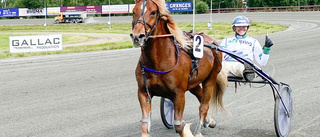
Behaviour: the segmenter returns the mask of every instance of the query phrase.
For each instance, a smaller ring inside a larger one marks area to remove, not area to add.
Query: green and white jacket
[[[267,64],[269,57],[269,52],[270,48],[266,49],[262,49],[262,48],[259,42],[254,38],[250,37],[246,35],[241,36],[237,35],[231,37],[223,39],[220,45],[221,47],[231,51],[236,54],[243,58],[245,58],[251,60],[251,61],[255,60],[259,65],[264,66]],[[234,59],[228,55],[224,53],[223,52],[224,59],[227,61],[231,61],[235,62],[238,61]]]

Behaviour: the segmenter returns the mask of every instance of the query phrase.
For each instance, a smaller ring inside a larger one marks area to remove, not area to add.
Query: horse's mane
[[[170,33],[174,35],[178,43],[183,47],[184,47],[188,44],[187,43],[183,34],[182,30],[176,25],[167,8],[166,7],[165,0],[152,0],[158,7],[160,14],[162,20],[166,21],[168,29],[170,32]],[[136,0],[138,1],[140,0]]]

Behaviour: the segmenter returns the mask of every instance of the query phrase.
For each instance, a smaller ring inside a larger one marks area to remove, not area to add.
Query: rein
[[[162,35],[151,35],[147,37],[149,38],[153,38],[166,37],[175,36],[172,34],[166,34]]]

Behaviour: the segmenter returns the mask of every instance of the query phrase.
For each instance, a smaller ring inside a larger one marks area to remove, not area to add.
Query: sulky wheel
[[[169,99],[161,97],[160,108],[161,118],[163,123],[168,129],[172,129],[173,128],[174,114],[174,107],[173,102]]]
[[[291,92],[292,92],[290,87],[285,85],[280,86],[279,92],[281,97],[281,98],[278,96],[276,97],[275,104],[274,118],[275,126],[276,133],[278,137],[286,137],[288,134],[290,130],[290,127],[292,115],[292,99]],[[289,112],[289,115],[286,114],[286,111],[284,105],[283,107],[283,102]]]

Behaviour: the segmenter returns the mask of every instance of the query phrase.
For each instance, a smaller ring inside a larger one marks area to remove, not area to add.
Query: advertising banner
[[[52,51],[62,50],[62,34],[58,34],[60,35],[48,35],[28,36],[10,36],[9,39],[10,53],[32,52]]]
[[[166,5],[167,9],[171,12],[189,12],[193,10],[192,3],[192,1],[186,1],[184,2],[167,2]],[[135,4],[129,4],[129,13],[132,13],[133,7],[134,9]]]
[[[182,2],[168,2],[167,5],[167,9],[171,12],[185,12],[192,11],[192,1],[186,1]]]
[[[89,14],[101,14],[102,12],[102,5],[98,5],[96,6],[78,6],[62,7],[60,8],[60,12],[78,12],[85,11]]]
[[[128,4],[124,4],[126,5],[109,5],[111,6],[107,5],[102,5],[102,14],[109,14],[110,11],[111,15],[113,13],[129,13],[129,11]]]
[[[23,8],[19,8],[19,16],[44,16],[45,14],[45,10],[43,9],[31,9]]]
[[[135,4],[129,4],[129,13],[133,13],[133,9],[135,6]]]
[[[59,15],[60,11],[60,7],[48,7],[47,10],[47,15]]]
[[[19,9],[17,8],[10,8],[8,9],[0,9],[0,17],[18,17],[19,15]]]

